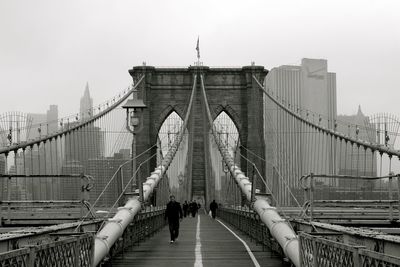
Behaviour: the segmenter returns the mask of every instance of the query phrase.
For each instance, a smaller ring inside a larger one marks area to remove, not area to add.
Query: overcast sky
[[[208,66],[238,66],[249,65],[252,60],[268,69],[286,64],[299,64],[302,57],[328,59],[328,70],[337,73],[338,114],[355,114],[359,103],[365,113],[390,112],[400,116],[400,1],[320,1],[239,1],[231,0],[193,1],[189,0],[175,1],[106,1],[0,0],[0,113],[17,110],[27,112],[44,113],[50,104],[58,104],[61,116],[79,112],[79,101],[88,80],[94,103],[103,102],[132,83],[127,69],[146,61],[148,65],[161,66],[188,66],[196,60],[196,41],[199,34],[202,60]]]

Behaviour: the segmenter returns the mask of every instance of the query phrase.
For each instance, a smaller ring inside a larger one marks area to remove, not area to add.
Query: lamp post
[[[143,126],[143,112],[145,108],[147,108],[142,99],[138,99],[137,94],[137,90],[133,90],[133,99],[128,99],[126,103],[121,107],[126,109],[126,128],[132,135],[132,178],[136,171],[136,134],[142,130]],[[136,189],[137,179],[136,177],[132,179],[131,188],[131,192],[134,193]],[[140,177],[139,178],[139,195],[140,201],[143,201],[143,187],[141,186]]]

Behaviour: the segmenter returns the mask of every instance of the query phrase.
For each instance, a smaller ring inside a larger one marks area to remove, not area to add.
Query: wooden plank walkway
[[[256,266],[250,256],[242,242],[238,240],[235,236],[220,223],[206,215],[200,215],[200,218],[186,218],[181,222],[179,239],[175,243],[170,244],[168,227],[163,228],[159,233],[141,243],[128,249],[122,254],[112,260],[108,265],[113,267],[126,266],[163,266],[174,267],[193,266],[197,267],[206,266]],[[223,223],[237,234],[249,247],[258,262],[260,266],[271,267],[285,266],[281,259],[275,254],[268,250],[263,252],[261,246],[257,246],[253,243],[245,236],[228,224]],[[196,240],[196,235],[198,220],[200,220],[200,241]],[[196,246],[198,252],[196,258]]]

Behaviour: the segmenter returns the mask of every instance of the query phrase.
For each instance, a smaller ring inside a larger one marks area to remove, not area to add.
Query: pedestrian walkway
[[[179,236],[177,242],[170,244],[169,233],[168,227],[164,228],[154,236],[148,239],[139,245],[133,246],[117,257],[115,257],[111,263],[113,267],[124,266],[157,266],[180,267],[193,266],[198,267],[205,266],[232,266],[253,266],[274,267],[283,266],[282,260],[275,254],[268,250],[262,251],[262,246],[257,246],[231,226],[223,222],[228,227],[232,230],[246,243],[255,259],[253,260],[246,249],[245,245],[232,233],[219,222],[204,214],[199,217],[186,217],[181,223]]]

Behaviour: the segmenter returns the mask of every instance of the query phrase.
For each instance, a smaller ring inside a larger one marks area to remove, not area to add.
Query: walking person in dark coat
[[[198,208],[198,206],[196,202],[194,200],[190,205],[190,210],[193,218],[194,216],[195,218]]]
[[[216,210],[218,209],[218,205],[215,201],[214,199],[210,204],[210,209],[212,216],[213,219],[215,219],[216,215]]]
[[[185,218],[188,214],[188,211],[189,205],[186,200],[183,205],[183,215]]]
[[[170,198],[170,202],[168,202],[166,209],[165,215],[165,219],[168,219],[170,234],[171,239],[170,242],[171,243],[175,242],[179,234],[179,223],[182,218],[182,209],[180,203],[175,201],[175,196],[171,195]]]

